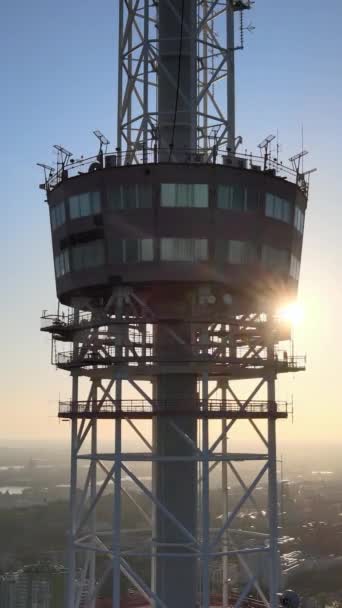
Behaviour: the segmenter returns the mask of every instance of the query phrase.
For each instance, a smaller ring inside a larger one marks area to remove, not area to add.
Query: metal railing
[[[120,400],[122,401],[110,400],[98,401],[94,402],[84,401],[59,401],[59,416],[74,415],[80,415],[88,413],[98,414],[113,414],[117,413],[128,414],[135,414],[168,413],[175,415],[178,413],[183,414],[191,414],[195,412],[211,415],[222,414],[240,414],[244,415],[253,414],[269,414],[274,415],[279,414],[288,415],[288,403],[283,401],[270,403],[266,401],[257,400],[251,401],[245,406],[240,406],[235,400],[224,400],[211,399],[207,401],[199,400],[190,405],[188,400],[180,399],[174,400],[151,400],[151,402],[142,399]]]
[[[237,349],[236,354],[232,355],[224,345],[212,343],[205,345],[199,343],[188,345],[188,350],[181,355],[167,354],[156,354],[152,344],[146,342],[137,345],[131,343],[98,349],[94,346],[94,350],[81,348],[74,350],[58,352],[54,362],[58,367],[66,367],[109,366],[116,363],[127,363],[155,365],[171,364],[180,365],[193,362],[198,363],[204,362],[244,367],[260,367],[272,366],[278,371],[294,371],[305,368],[306,356],[289,356],[283,351],[276,352],[273,359],[268,359],[266,352],[259,353],[251,352],[247,349]]]
[[[117,150],[113,152],[85,158],[69,159],[66,164],[59,163],[55,171],[48,174],[45,180],[45,189],[49,191],[54,189],[61,182],[75,176],[94,171],[114,169],[123,166],[170,163],[198,165],[219,165],[263,172],[287,179],[295,183],[307,194],[308,188],[308,181],[304,174],[298,172],[292,168],[285,165],[277,159],[267,156],[240,153],[230,154],[221,150],[217,150],[213,147],[209,149],[193,150],[164,150],[156,148],[130,152]],[[163,156],[163,152],[167,157],[167,161],[160,160]]]
[[[89,327],[109,326],[114,324],[135,326],[142,325],[154,324],[158,322],[163,322],[161,319],[144,316],[139,317],[137,314],[134,316],[125,315],[119,318],[116,318],[104,312],[96,314],[90,312],[80,311],[77,316],[71,310],[67,314],[51,314],[44,310],[41,316],[41,323],[40,327],[42,331],[47,331],[59,333],[67,331],[75,331]],[[260,319],[250,321],[246,321],[229,318],[220,318],[207,319],[207,314],[202,322],[208,325],[213,323],[225,326],[241,326],[245,332],[245,327],[250,326],[256,328],[260,331],[267,326],[266,321]],[[200,324],[202,321],[197,318],[196,313],[190,318],[184,321],[195,324]],[[168,323],[168,319],[164,321]]]

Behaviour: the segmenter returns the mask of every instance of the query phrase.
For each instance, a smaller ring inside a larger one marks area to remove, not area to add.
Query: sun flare
[[[293,302],[279,309],[278,315],[281,320],[294,326],[300,325],[303,321],[304,315],[304,311],[302,306],[297,303]]]

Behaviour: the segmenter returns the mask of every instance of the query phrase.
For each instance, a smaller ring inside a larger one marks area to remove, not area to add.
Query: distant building
[[[12,574],[7,574],[0,577],[0,608],[16,608],[16,601],[17,581],[18,573]]]
[[[63,567],[47,562],[38,562],[37,564],[25,566],[22,570],[14,573],[9,573],[0,577],[0,608],[60,608],[64,602],[64,591],[65,571]]]

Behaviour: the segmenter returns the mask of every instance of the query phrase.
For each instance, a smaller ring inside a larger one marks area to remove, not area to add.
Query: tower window
[[[208,184],[161,184],[161,207],[191,207],[204,208],[208,207]]]
[[[143,208],[148,208],[152,207],[152,188],[150,185],[138,184],[128,184],[126,185],[120,185],[113,189],[108,193],[110,209],[115,210],[119,210]]]
[[[55,270],[56,278],[58,278],[70,272],[70,265],[69,250],[65,248],[59,255],[55,257]]]
[[[208,244],[207,239],[197,239],[175,238],[161,238],[161,261],[197,262],[206,261],[208,258]]]
[[[289,252],[286,250],[277,249],[267,245],[264,245],[262,249],[262,263],[268,270],[272,271],[276,271],[284,273],[289,273]]]
[[[304,229],[304,225],[305,215],[300,208],[296,206],[295,208],[294,219],[294,225],[297,230],[302,234],[303,234]]]
[[[104,244],[103,240],[96,240],[91,242],[86,243],[75,246],[71,249],[72,257],[72,267],[74,271],[79,271],[81,270],[99,266],[104,264],[105,260],[104,251]]]
[[[65,205],[64,201],[53,207],[50,207],[50,211],[51,225],[53,230],[54,230],[58,227],[64,224],[66,220]]]
[[[275,195],[266,192],[265,216],[273,218],[287,223],[292,223],[292,207],[290,202]]]
[[[218,240],[216,243],[216,260],[223,263],[226,262],[232,264],[249,264],[255,262],[257,259],[257,247],[252,243],[247,241],[227,240]]]
[[[225,209],[233,211],[242,212],[253,210],[248,203],[247,194],[247,190],[245,187],[238,184],[233,185],[219,185],[217,189],[218,208]]]
[[[292,278],[297,281],[299,280],[300,268],[300,261],[293,255],[291,255],[290,267],[290,271],[289,273]]]
[[[69,200],[69,207],[70,219],[75,219],[88,216],[97,214],[101,212],[100,193],[98,192],[91,192],[87,193],[84,193],[70,197]]]
[[[153,248],[153,239],[113,239],[110,244],[110,259],[111,263],[133,263],[153,261],[154,257]]]

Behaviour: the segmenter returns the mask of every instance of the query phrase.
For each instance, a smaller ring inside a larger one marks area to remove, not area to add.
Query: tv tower
[[[287,353],[285,341],[290,340],[290,330],[277,318],[277,307],[297,294],[309,176],[301,168],[302,151],[287,169],[272,156],[273,135],[261,142],[259,155],[239,154],[242,138],[235,133],[235,54],[244,47],[245,17],[252,5],[248,0],[118,0],[118,100],[116,146],[113,152],[108,151],[109,140],[98,130],[99,152],[94,158],[78,159],[59,145],[56,169],[44,165],[47,198],[50,214],[59,314],[43,314],[42,329],[53,334],[53,363],[71,374],[71,399],[60,403],[59,416],[71,423],[71,477],[67,608],[94,607],[105,583],[112,579],[112,608],[121,607],[121,583],[125,577],[147,605],[163,608],[208,608],[213,603],[238,607],[258,601],[271,608],[279,606],[279,578],[276,422],[288,416],[288,405],[276,400],[276,376],[304,370],[304,359]],[[123,500],[130,501],[145,529],[130,543],[123,527]],[[250,506],[260,516],[259,485],[266,491],[262,532],[241,523]],[[112,521],[105,524],[96,517],[103,495],[110,490],[113,495]],[[237,451],[235,438],[248,437],[253,433],[249,450]],[[214,515],[213,490],[220,499],[219,514]],[[213,590],[213,570],[219,571],[220,587]],[[231,578],[234,567],[242,574],[235,581]],[[261,570],[266,573],[267,583],[261,581]],[[132,433],[138,447],[132,450]]]

